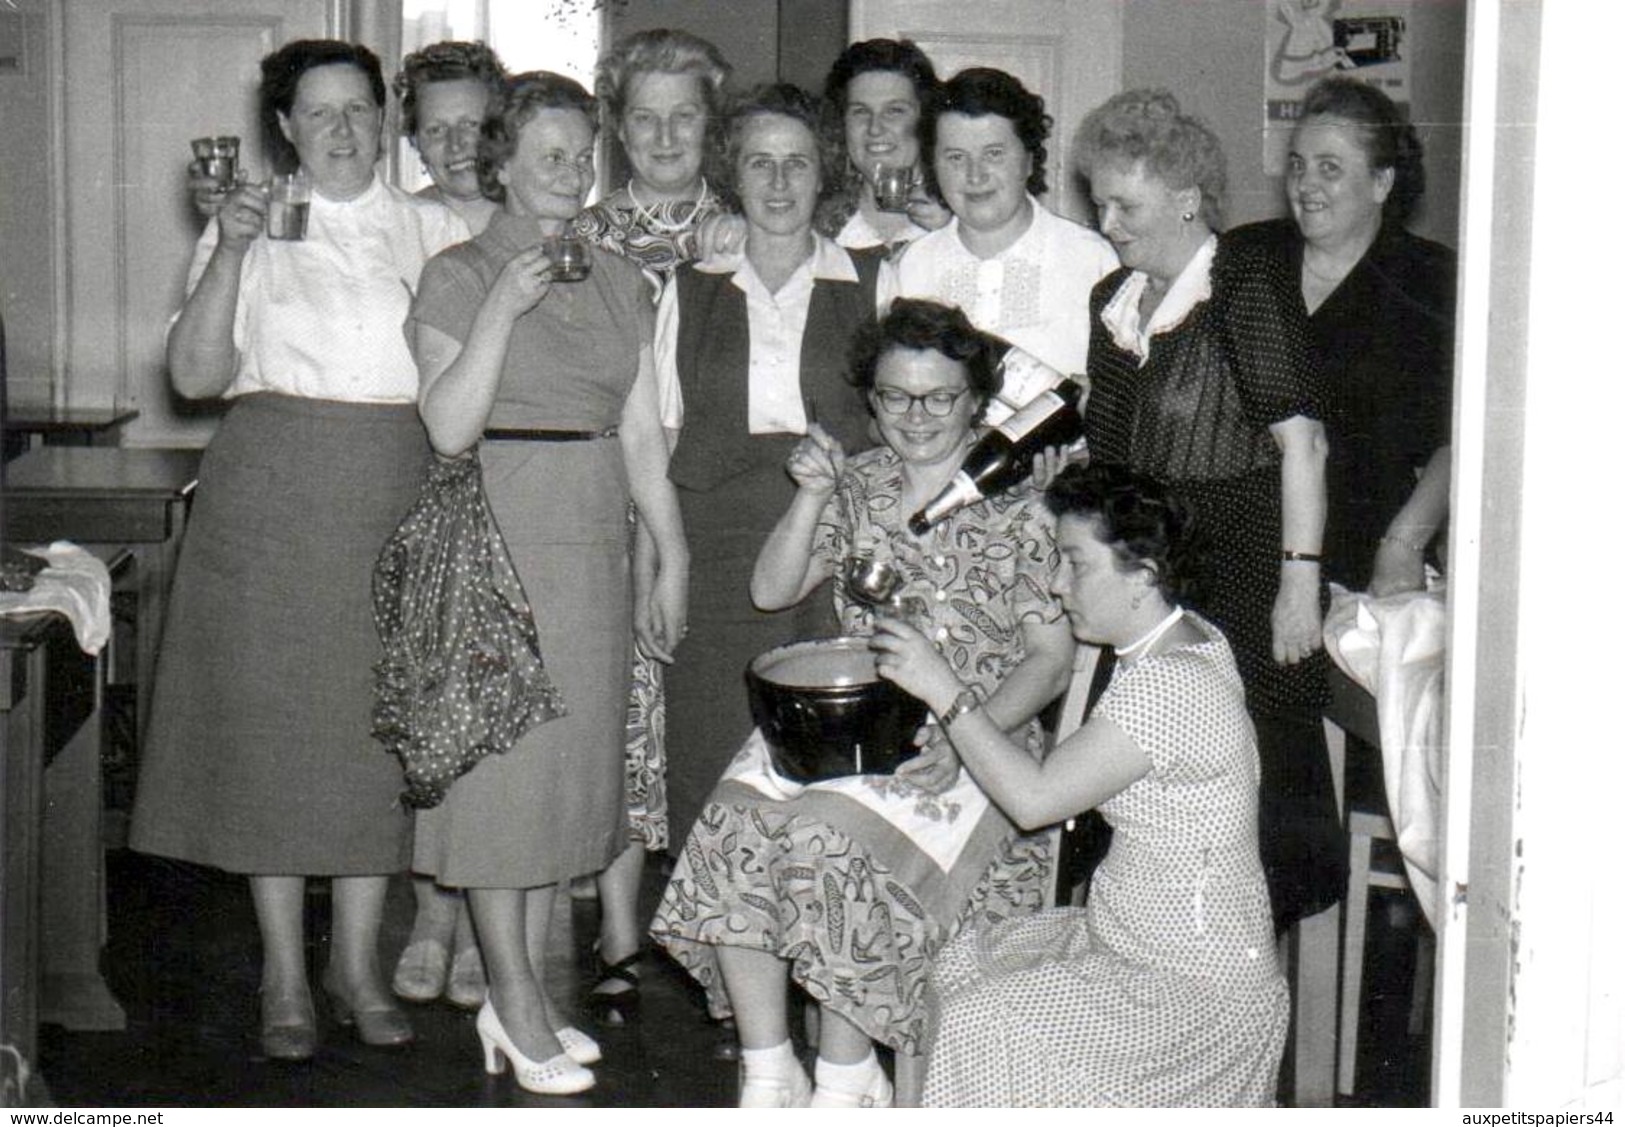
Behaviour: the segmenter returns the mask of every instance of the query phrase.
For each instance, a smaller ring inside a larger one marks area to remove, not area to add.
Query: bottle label
[[[1000,365],[1002,380],[1000,393],[989,402],[986,415],[987,421],[993,425],[1001,425],[1042,393],[1057,386],[1064,379],[1064,375],[1018,347],[1011,347],[1004,356]]]
[[[1066,407],[1066,401],[1052,388],[1040,392],[1017,412],[994,428],[1006,436],[1014,445],[1044,423],[1056,412]]]

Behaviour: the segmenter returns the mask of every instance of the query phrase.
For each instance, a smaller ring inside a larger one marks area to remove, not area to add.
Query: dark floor
[[[324,1021],[317,1059],[297,1066],[255,1059],[257,940],[245,882],[240,878],[118,850],[109,853],[108,980],[130,1016],[127,1032],[116,1034],[67,1033],[53,1026],[42,1031],[39,1067],[55,1101],[66,1106],[729,1106],[736,1097],[736,1066],[716,1058],[721,1029],[706,1018],[699,996],[675,965],[657,956],[647,970],[641,1019],[631,1025],[607,1028],[582,1018],[580,1023],[600,1039],[606,1051],[595,1090],[577,1098],[539,1097],[521,1091],[509,1077],[486,1077],[472,1015],[443,1004],[409,1007],[420,1039],[404,1050],[361,1047],[348,1032]],[[1367,1030],[1362,1042],[1359,1106],[1426,1105],[1427,1038],[1407,1036],[1409,981],[1415,953],[1415,911],[1402,898],[1379,892],[1374,900],[1367,964]],[[591,902],[558,914],[552,981],[562,1001],[574,1005],[597,909]],[[405,943],[412,903],[404,880],[391,893],[383,947],[391,960]],[[313,967],[321,965],[327,898],[317,890],[309,899]],[[644,897],[651,911],[662,879],[652,866]]]

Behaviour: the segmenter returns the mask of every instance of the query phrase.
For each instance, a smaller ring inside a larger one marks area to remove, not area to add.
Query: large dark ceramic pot
[[[752,661],[745,673],[753,718],[766,739],[776,770],[786,779],[804,783],[857,774],[887,774],[919,752],[912,738],[929,713],[924,703],[879,676],[866,637],[837,637],[790,643],[762,653]]]

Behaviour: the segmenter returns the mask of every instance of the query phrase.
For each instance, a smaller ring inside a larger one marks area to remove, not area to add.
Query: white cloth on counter
[[[1340,668],[1375,697],[1381,737],[1385,795],[1408,877],[1430,924],[1435,924],[1438,874],[1439,811],[1443,782],[1443,697],[1446,626],[1444,591],[1404,593],[1380,598],[1335,589],[1323,631],[1327,649]]]
[[[332,202],[313,190],[305,239],[296,241],[256,238],[244,255],[233,333],[239,363],[225,397],[262,392],[348,402],[411,403],[418,397],[418,371],[403,330],[424,263],[440,251],[470,238],[466,223],[443,203],[410,195],[377,177],[359,197]],[[196,288],[219,240],[218,221],[211,220],[197,243],[186,287],[188,297]]]
[[[47,561],[47,566],[36,574],[33,588],[26,592],[0,592],[0,615],[11,617],[46,612],[57,612],[69,619],[81,649],[92,656],[100,653],[111,635],[111,579],[107,566],[93,554],[72,543],[60,541],[43,548],[22,549]]]

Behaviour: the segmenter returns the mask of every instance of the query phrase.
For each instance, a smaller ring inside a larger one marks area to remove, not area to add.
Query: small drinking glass
[[[281,240],[303,240],[306,236],[310,204],[310,183],[302,173],[275,174],[270,181],[266,231],[270,238]]]
[[[590,274],[590,263],[586,245],[578,236],[571,234],[557,234],[543,237],[542,248],[550,264],[549,279],[558,282],[575,282],[583,280]]]
[[[881,211],[899,213],[906,211],[910,192],[914,183],[913,168],[880,166],[876,168],[874,181],[876,205]]]
[[[240,137],[225,135],[193,139],[190,144],[194,159],[206,176],[215,182],[217,192],[222,193],[229,191],[236,186],[238,157],[240,148]]]

